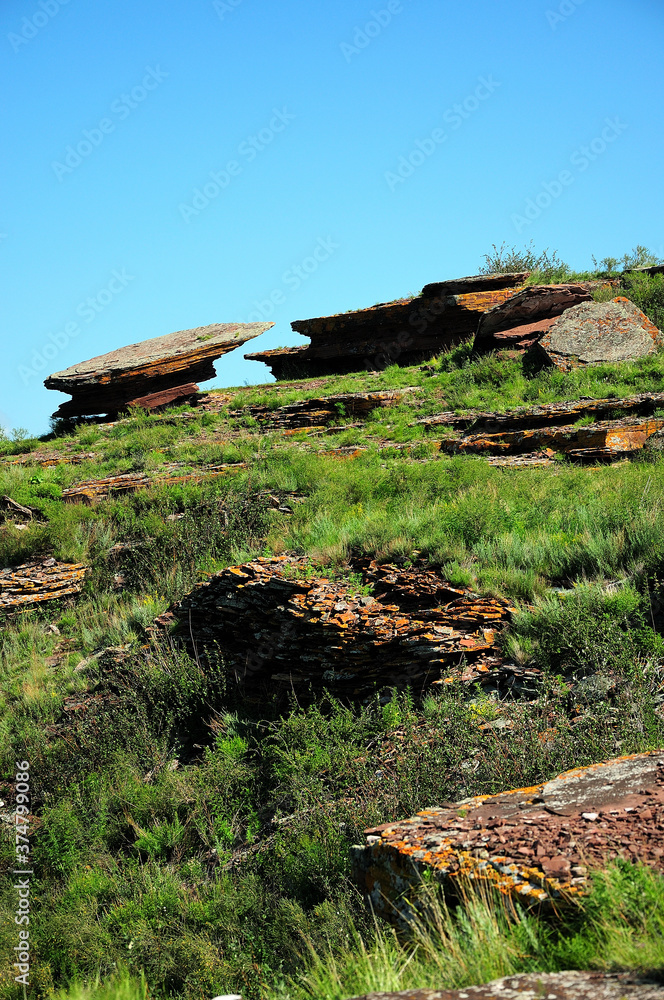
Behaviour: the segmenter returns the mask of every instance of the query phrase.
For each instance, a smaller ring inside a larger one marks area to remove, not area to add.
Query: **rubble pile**
[[[481,316],[490,308],[508,300],[523,286],[530,272],[508,274],[481,275],[430,284],[424,287],[420,295],[341,314],[292,322],[293,331],[310,338],[310,345],[252,353],[244,357],[268,364],[277,379],[288,377],[292,371],[308,376],[381,368],[396,362],[402,365],[419,363],[474,335]]]
[[[83,482],[62,491],[64,502],[90,504],[113,495],[133,492],[146,488],[190,482],[200,482],[219,477],[246,467],[244,463],[207,466],[196,472],[174,475],[182,466],[175,464],[161,466],[158,475],[140,472],[129,473]]]
[[[80,593],[84,582],[87,566],[80,564],[70,564],[59,562],[49,556],[20,565],[0,570],[0,611],[10,611]]]
[[[379,596],[358,592],[358,585],[321,576],[305,558],[279,556],[229,568],[198,587],[155,622],[156,634],[175,630],[196,653],[217,649],[249,696],[259,696],[266,687],[274,691],[297,690],[298,694],[326,690],[355,701],[385,687],[399,689],[409,685],[418,689],[472,672],[480,678],[503,665],[495,641],[514,610],[506,601],[485,598],[451,587],[434,572],[409,571],[373,563],[360,567],[364,590],[373,585]]]
[[[214,324],[155,338],[125,347],[77,364],[63,371],[51,375],[43,382],[47,388],[69,393],[73,399],[61,404],[54,416],[67,418],[101,414],[114,415],[134,405],[149,409],[189,402],[198,390],[198,383],[216,377],[214,361],[271,328],[275,324],[262,322],[249,324],[238,323]]]
[[[410,819],[365,830],[368,844],[353,849],[354,878],[369,898],[376,912],[404,927],[412,919],[411,900],[426,871],[452,892],[461,879],[483,882],[527,904],[563,903],[588,889],[588,869],[618,857],[642,862],[664,872],[664,750],[617,759],[569,771],[544,784],[489,796],[477,796],[448,807],[425,809]]]

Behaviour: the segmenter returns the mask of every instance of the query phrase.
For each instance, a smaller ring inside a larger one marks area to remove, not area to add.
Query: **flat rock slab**
[[[439,426],[448,426],[460,429],[491,432],[502,430],[508,431],[567,424],[589,416],[598,419],[609,419],[614,415],[624,416],[636,414],[641,415],[651,415],[659,408],[664,408],[664,392],[654,393],[642,393],[630,396],[593,399],[589,398],[518,408],[501,413],[486,411],[474,411],[464,414],[447,411],[418,420],[427,430]]]
[[[360,573],[364,585],[373,584],[376,596],[358,594],[347,581],[328,579],[305,558],[281,556],[230,567],[197,588],[155,621],[155,635],[169,634],[173,625],[186,644],[194,645],[199,655],[220,648],[232,674],[245,688],[248,697],[262,698],[266,689],[278,692],[297,691],[300,698],[326,689],[351,700],[362,699],[383,688],[425,687],[448,676],[453,668],[499,662],[498,637],[514,610],[506,601],[484,598],[450,586],[437,572],[422,569],[413,571],[361,562],[352,570]]]
[[[139,400],[146,406],[146,397],[179,388],[180,394],[193,386],[195,392],[198,383],[216,377],[213,361],[269,329],[275,324],[269,322],[251,324],[235,323],[215,324],[174,333],[133,344],[82,362],[49,376],[44,383],[47,388],[70,393],[74,398],[60,407],[55,415],[60,417],[89,415],[116,412]]]
[[[0,570],[0,611],[10,611],[80,593],[88,567],[81,564],[68,564],[57,561],[53,558],[42,558],[17,566]]]
[[[526,453],[538,450],[546,450],[576,458],[592,460],[620,458],[642,450],[648,439],[664,429],[664,418],[633,418],[619,421],[603,421],[585,425],[549,426],[488,434],[470,434],[457,439],[442,440],[440,444],[441,450],[451,454],[478,454],[493,455]]]
[[[565,371],[585,364],[612,363],[639,358],[652,354],[662,345],[664,339],[661,332],[636,305],[626,298],[618,297],[609,302],[584,302],[569,309],[552,324],[542,337],[534,350],[535,355]]]
[[[447,808],[428,808],[409,819],[366,830],[367,846],[353,848],[355,880],[369,897],[375,911],[401,926],[407,926],[413,915],[408,901],[428,870],[441,884],[453,890],[459,880],[469,879],[489,884],[504,894],[532,904],[564,903],[588,889],[587,871],[617,857],[643,862],[664,872],[664,750],[612,760],[567,772],[548,782],[491,796],[472,797]]]
[[[637,973],[606,973],[598,972],[566,971],[557,973],[537,973],[509,976],[484,985],[465,987],[461,989],[415,989],[391,993],[372,993],[357,997],[352,1000],[664,1000],[664,985],[660,979]]]

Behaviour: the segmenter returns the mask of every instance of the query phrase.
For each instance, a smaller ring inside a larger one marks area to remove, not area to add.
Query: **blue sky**
[[[49,415],[65,397],[42,386],[46,375],[125,344],[206,323],[271,318],[275,329],[218,362],[218,379],[206,387],[271,381],[265,366],[242,360],[246,351],[305,342],[289,329],[292,320],[361,307],[417,291],[427,282],[476,273],[493,242],[554,248],[575,268],[591,266],[590,256],[619,255],[641,242],[664,257],[664,206],[661,196],[664,108],[660,99],[664,22],[662,0],[467,0],[462,4],[429,0],[170,0],[168,4],[146,0],[3,0],[0,10],[2,125],[0,235],[2,350],[0,423],[45,433]]]

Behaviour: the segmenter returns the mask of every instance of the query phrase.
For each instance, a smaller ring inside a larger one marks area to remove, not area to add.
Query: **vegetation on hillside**
[[[563,917],[512,911],[472,895],[455,912],[432,903],[439,919],[405,942],[375,923],[350,878],[349,849],[367,826],[403,817],[431,804],[540,782],[568,768],[664,745],[664,457],[654,446],[629,463],[588,468],[561,461],[545,468],[499,469],[478,458],[440,456],[419,418],[446,410],[496,409],[586,397],[617,397],[663,389],[664,353],[627,364],[531,373],[519,359],[477,358],[463,345],[423,366],[328,378],[288,389],[278,385],[233,389],[218,413],[182,409],[122,419],[111,425],[85,421],[38,441],[19,433],[0,442],[0,493],[36,510],[24,526],[11,516],[0,527],[0,568],[46,553],[92,567],[82,596],[4,618],[0,632],[0,798],[7,801],[15,761],[29,758],[34,782],[34,955],[29,996],[79,1000],[139,1000],[241,993],[244,997],[339,998],[372,990],[467,984],[511,972],[568,968],[664,967],[664,878],[623,863],[595,876],[592,896]],[[454,584],[510,597],[520,608],[502,642],[509,657],[543,670],[543,686],[534,700],[498,700],[457,685],[417,700],[405,694],[352,707],[330,698],[309,707],[243,701],[224,670],[223,658],[207,667],[174,645],[152,641],[148,629],[155,617],[211,573],[256,555],[304,554],[323,572],[348,573],[348,558],[365,554],[407,565],[424,557]],[[242,409],[259,402],[273,409],[297,399],[347,391],[408,386],[416,390],[394,409],[378,409],[358,428],[343,414],[325,437],[265,430]],[[62,491],[77,482],[135,470],[157,476],[169,462],[185,472],[230,462],[236,467],[215,480],[149,488],[87,506],[62,503]],[[623,290],[662,326],[664,276],[620,275]],[[15,894],[7,877],[0,891],[0,949],[9,956],[15,944]],[[22,997],[9,964],[0,968],[0,1000]],[[348,462],[324,453],[342,445],[362,445],[367,451]],[[57,465],[21,464],[36,449],[63,455]],[[554,280],[562,272],[556,254],[531,259]],[[291,514],[274,509],[267,495],[296,495]],[[486,265],[525,266],[501,247]],[[0,837],[0,868],[13,869],[12,843]]]

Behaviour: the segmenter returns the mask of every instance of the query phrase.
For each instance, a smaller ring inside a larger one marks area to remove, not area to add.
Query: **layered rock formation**
[[[510,976],[482,985],[465,987],[461,989],[414,989],[391,993],[375,993],[365,994],[352,1000],[545,1000],[629,1000],[664,1000],[664,986],[658,978],[639,973],[611,973],[575,971],[565,971],[557,973],[534,973]]]
[[[278,430],[295,430],[301,428],[323,428],[344,416],[352,416],[366,419],[374,409],[397,406],[417,390],[413,388],[368,392],[348,393],[307,399],[273,409],[265,405],[254,406],[230,412],[231,417],[239,418],[247,416],[259,421],[266,428]]]
[[[454,588],[432,570],[405,571],[394,566],[358,563],[364,586],[374,586],[375,596],[359,593],[349,583],[316,575],[306,559],[285,556],[258,560],[217,574],[156,620],[157,634],[175,631],[198,655],[218,653],[249,697],[260,698],[266,690],[286,692],[294,689],[300,698],[327,690],[351,700],[362,699],[383,688],[424,687],[474,670],[475,676],[489,676],[503,664],[497,645],[498,634],[508,621],[512,610],[507,602],[485,598]]]
[[[146,488],[190,482],[200,482],[222,476],[246,467],[243,463],[205,466],[196,472],[180,473],[181,465],[162,466],[157,474],[152,475],[140,472],[123,474],[79,483],[61,492],[65,502],[89,504],[112,495],[134,492]]]
[[[198,389],[197,383],[216,377],[213,361],[272,327],[274,323],[230,324],[226,323],[186,330],[134,344],[78,364],[48,377],[44,383],[47,388],[69,393],[73,398],[59,407],[54,417],[73,417],[102,414],[116,414],[135,404],[150,409],[169,404],[187,402]]]
[[[578,461],[616,460],[640,451],[651,437],[661,434],[664,429],[664,419],[651,416],[664,402],[664,393],[643,393],[632,397],[578,401],[518,409],[502,414],[486,412],[463,414],[445,412],[420,420],[428,430],[443,427],[451,427],[455,432],[438,443],[443,453],[504,456],[533,455],[537,452],[545,452],[549,458],[558,452]],[[600,419],[620,415],[620,419]],[[589,423],[580,423],[585,417]]]
[[[291,323],[294,331],[310,338],[309,346],[278,349],[245,355],[249,359],[267,363],[278,380],[296,371],[298,375],[315,375],[383,368],[392,363],[411,364],[424,360],[474,335],[479,320],[486,310],[511,298],[528,277],[528,272],[476,276],[426,285],[419,296],[346,313]]]
[[[404,927],[412,920],[412,899],[426,871],[454,894],[455,886],[466,880],[482,882],[525,903],[562,903],[588,889],[588,869],[617,857],[641,861],[664,872],[664,847],[660,833],[664,822],[664,750],[614,760],[567,772],[551,781],[536,786],[489,796],[476,796],[449,807],[425,809],[410,819],[367,829],[367,846],[353,848],[354,878],[370,900],[375,912]]]
[[[84,582],[87,566],[80,564],[66,564],[46,556],[21,565],[0,570],[0,611],[10,611],[80,593]]]
[[[562,313],[581,302],[592,302],[592,296],[586,285],[575,284],[531,286],[521,290],[508,300],[487,310],[479,321],[473,346],[475,352],[482,353],[502,348],[508,348],[523,351],[535,344]]]
[[[564,371],[584,364],[613,363],[646,356],[655,352],[664,342],[663,334],[634,303],[624,297],[618,297],[609,302],[584,302],[569,309],[554,322],[537,342],[533,353]]]

